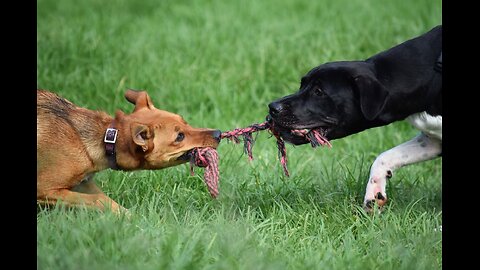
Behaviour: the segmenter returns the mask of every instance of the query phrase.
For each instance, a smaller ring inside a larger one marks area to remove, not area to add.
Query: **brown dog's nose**
[[[270,114],[273,115],[279,114],[284,108],[283,107],[282,103],[277,102],[273,102],[268,105],[270,110]]]
[[[221,138],[221,136],[222,132],[219,130],[214,130],[212,134],[213,138],[218,142],[220,142]]]

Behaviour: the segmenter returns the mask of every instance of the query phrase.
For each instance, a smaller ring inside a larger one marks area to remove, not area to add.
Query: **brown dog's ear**
[[[155,109],[154,105],[146,91],[144,91],[128,89],[125,94],[125,98],[131,103],[135,105],[135,107],[134,112],[138,110],[146,107],[150,109]]]
[[[376,118],[380,113],[383,109],[386,103],[389,94],[385,88],[374,78],[370,76],[359,76],[354,79],[356,88],[357,88],[360,99],[360,107],[363,114],[367,120],[372,120]]]
[[[147,140],[151,138],[152,137],[152,133],[150,128],[146,125],[145,125],[138,123],[133,123],[131,126],[131,132],[132,138],[135,144],[142,147],[142,149],[145,153],[148,149],[148,145]]]

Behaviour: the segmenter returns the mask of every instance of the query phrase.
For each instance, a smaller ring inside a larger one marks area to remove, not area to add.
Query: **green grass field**
[[[223,142],[218,149],[220,157],[220,197],[212,200],[202,179],[203,169],[196,168],[196,176],[190,176],[187,164],[159,171],[120,172],[108,170],[96,174],[96,181],[108,195],[133,212],[130,220],[94,211],[54,209],[37,211],[37,269],[328,269],[442,269],[442,236],[438,229],[442,222],[442,158],[399,169],[387,186],[389,204],[381,215],[366,216],[361,207],[370,166],[378,154],[415,136],[419,132],[404,122],[398,122],[332,142],[333,148],[312,149],[308,146],[287,146],[291,178],[284,177],[277,155],[275,140],[264,133],[259,134],[254,150],[255,161],[249,163],[241,146]],[[37,87],[54,91],[80,106],[113,114],[117,108],[130,113],[134,107],[122,97],[127,88],[148,90],[156,107],[180,114],[193,126],[227,130],[263,121],[270,101],[298,90],[301,76],[315,66],[330,61],[363,59],[423,33],[442,22],[440,0],[412,0],[396,1],[354,0],[174,1],[53,1],[39,0],[37,32]]]

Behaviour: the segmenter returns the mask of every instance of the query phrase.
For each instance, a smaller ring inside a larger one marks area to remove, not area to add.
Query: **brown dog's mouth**
[[[200,147],[195,147],[189,150],[188,150],[178,157],[175,159],[178,161],[190,161],[192,157],[194,154],[195,149],[211,148],[216,149],[218,145],[218,144],[216,145],[207,145]]]
[[[178,159],[175,160],[182,161],[190,161],[192,157],[194,148],[191,149],[187,151],[183,154],[176,158]]]

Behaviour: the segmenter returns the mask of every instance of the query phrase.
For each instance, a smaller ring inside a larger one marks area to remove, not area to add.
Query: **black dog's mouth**
[[[328,142],[327,136],[329,128],[328,126],[305,125],[293,124],[285,125],[287,124],[274,120],[269,114],[266,119],[271,125],[273,130],[281,136],[285,141],[295,145],[305,144],[311,142],[307,138],[307,136],[312,136],[312,131],[317,131],[316,133],[320,135],[323,139],[323,140]]]

